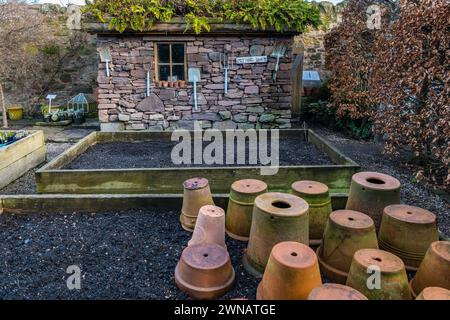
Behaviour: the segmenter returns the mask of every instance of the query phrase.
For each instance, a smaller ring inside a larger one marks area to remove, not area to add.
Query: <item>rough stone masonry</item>
[[[98,97],[99,117],[103,130],[172,130],[178,128],[193,129],[194,120],[201,121],[203,128],[231,129],[268,128],[291,128],[291,91],[292,37],[250,35],[246,36],[206,35],[195,36],[189,35],[180,35],[173,38],[186,44],[186,61],[188,67],[197,67],[201,69],[201,82],[197,85],[199,111],[194,111],[193,85],[187,82],[183,88],[160,87],[155,81],[154,51],[156,42],[170,42],[171,38],[164,35],[145,35],[133,34],[115,35],[97,34],[97,47],[109,47],[111,52],[110,77],[106,77],[105,64],[99,61],[98,80]],[[288,49],[280,61],[277,80],[271,79],[276,65],[276,58],[271,56],[275,45],[284,43]],[[225,51],[230,57],[230,67],[228,73],[228,94],[224,95],[224,72],[221,66],[221,56]],[[254,55],[268,56],[268,63],[236,64],[236,58],[249,56]],[[151,94],[146,98],[146,67],[150,64]]]

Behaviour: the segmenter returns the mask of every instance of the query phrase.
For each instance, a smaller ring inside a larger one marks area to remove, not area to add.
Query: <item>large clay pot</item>
[[[361,172],[353,175],[348,200],[346,205],[346,209],[358,211],[367,214],[374,220],[375,225],[377,232],[380,226],[383,210],[386,206],[393,204],[400,204],[400,183],[397,179],[385,174],[374,172]]]
[[[378,248],[377,238],[373,221],[370,217],[362,213],[350,210],[339,210],[331,213],[325,229],[322,245],[318,248],[317,252],[321,270],[324,275],[334,282],[345,284],[347,277],[355,252],[361,249],[371,248],[376,249]]]
[[[298,196],[306,201],[309,205],[309,233],[310,245],[320,245],[328,218],[332,211],[331,198],[329,194],[329,189],[326,184],[314,181],[299,181],[294,183],[293,182],[291,189],[293,194]]]
[[[303,243],[307,245],[309,243],[308,216],[309,205],[302,199],[294,195],[281,193],[264,193],[256,198],[252,218],[252,223],[248,245],[243,260],[244,266],[249,273],[257,277],[261,277],[264,271],[272,249],[275,244],[286,241],[293,241]]]
[[[412,206],[404,205],[392,205],[385,208],[379,232],[379,244],[380,248],[396,255],[404,261],[407,270],[417,271],[418,268],[432,242],[440,240],[439,238],[435,215],[427,210]]]
[[[450,290],[450,241],[436,241],[431,244],[417,272],[411,282],[412,293],[414,297],[427,287],[440,287]]]
[[[450,300],[450,290],[444,289],[445,288],[433,287],[429,287],[427,288],[426,288],[417,296],[416,300]]]
[[[308,300],[369,300],[363,294],[353,288],[344,285],[332,283],[323,284],[323,285],[312,290],[308,297]]]
[[[193,232],[199,211],[202,206],[209,205],[214,205],[210,189],[208,180],[204,178],[194,178],[187,180],[183,183],[184,191],[183,204],[180,217],[180,221],[183,228],[188,231]]]
[[[374,249],[362,249],[355,253],[348,275],[346,285],[351,287],[359,291],[363,294],[370,300],[411,300],[411,295],[409,290],[407,274],[403,261],[399,258],[391,253],[382,250]],[[378,277],[375,274],[379,272]],[[377,277],[380,283],[377,283]]]
[[[275,245],[272,250],[270,257],[261,282],[257,290],[257,300],[306,300],[311,291],[322,284],[317,258],[313,250],[306,245],[296,242],[282,242]]]
[[[191,297],[195,299],[212,299],[217,298],[229,291],[233,287],[235,279],[235,273],[230,261],[229,255],[226,249],[221,246],[214,244],[200,244],[187,247],[182,253],[181,258],[177,265],[175,272],[175,279],[177,286]]]
[[[226,233],[232,238],[242,241],[248,241],[250,232],[254,202],[256,197],[261,194],[267,192],[267,184],[262,181],[253,179],[245,179],[237,181],[232,184],[229,199],[228,207],[226,215]]]
[[[223,209],[216,206],[208,205],[200,208],[199,213],[192,237],[188,244],[190,246],[198,244],[217,244],[225,248],[226,248],[225,239],[225,213]]]

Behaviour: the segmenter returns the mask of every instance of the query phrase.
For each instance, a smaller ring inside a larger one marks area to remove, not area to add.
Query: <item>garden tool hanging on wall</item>
[[[201,81],[200,80],[200,69],[198,68],[189,68],[188,71],[188,81],[193,83],[194,93],[194,111],[198,111],[198,106],[197,87],[197,82]]]
[[[106,64],[106,76],[109,77],[110,77],[109,63],[112,61],[110,49],[107,47],[103,47],[99,48],[100,61]]]
[[[284,54],[285,56],[287,50],[287,46],[285,44],[279,43],[280,44],[276,44],[271,55],[271,57],[273,57],[277,58],[277,63],[276,61],[275,69],[273,73],[273,80],[275,81],[277,77],[277,75],[279,68],[280,58],[284,57]]]
[[[144,63],[144,69],[146,72],[146,97],[149,97],[150,95],[150,75],[151,63]]]
[[[229,59],[228,54],[224,53],[225,54],[221,54],[220,59],[221,65],[223,69],[224,73],[224,93],[227,94],[228,92],[228,77],[229,63]]]

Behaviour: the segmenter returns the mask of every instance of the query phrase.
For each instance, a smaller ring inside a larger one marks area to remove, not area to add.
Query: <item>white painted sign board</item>
[[[236,58],[236,63],[238,64],[242,64],[261,63],[266,63],[268,60],[267,56],[253,56],[249,57],[240,57]]]
[[[58,95],[50,94],[48,95],[47,95],[46,99],[51,100],[55,99],[57,96]]]

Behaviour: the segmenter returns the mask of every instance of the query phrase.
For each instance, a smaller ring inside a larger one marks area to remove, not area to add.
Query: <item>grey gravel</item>
[[[0,215],[0,299],[184,299],[189,298],[176,287],[173,274],[179,258],[191,235],[181,228],[178,218],[179,213],[163,209],[156,212],[130,211],[114,213],[58,215],[60,214]],[[241,261],[246,244],[227,238],[227,245],[236,273],[236,284],[233,290],[224,296],[223,299],[242,298],[255,299],[256,289],[259,281],[246,273],[243,268]],[[74,264],[81,268],[81,290],[68,290],[66,283],[67,277],[66,268]]]

